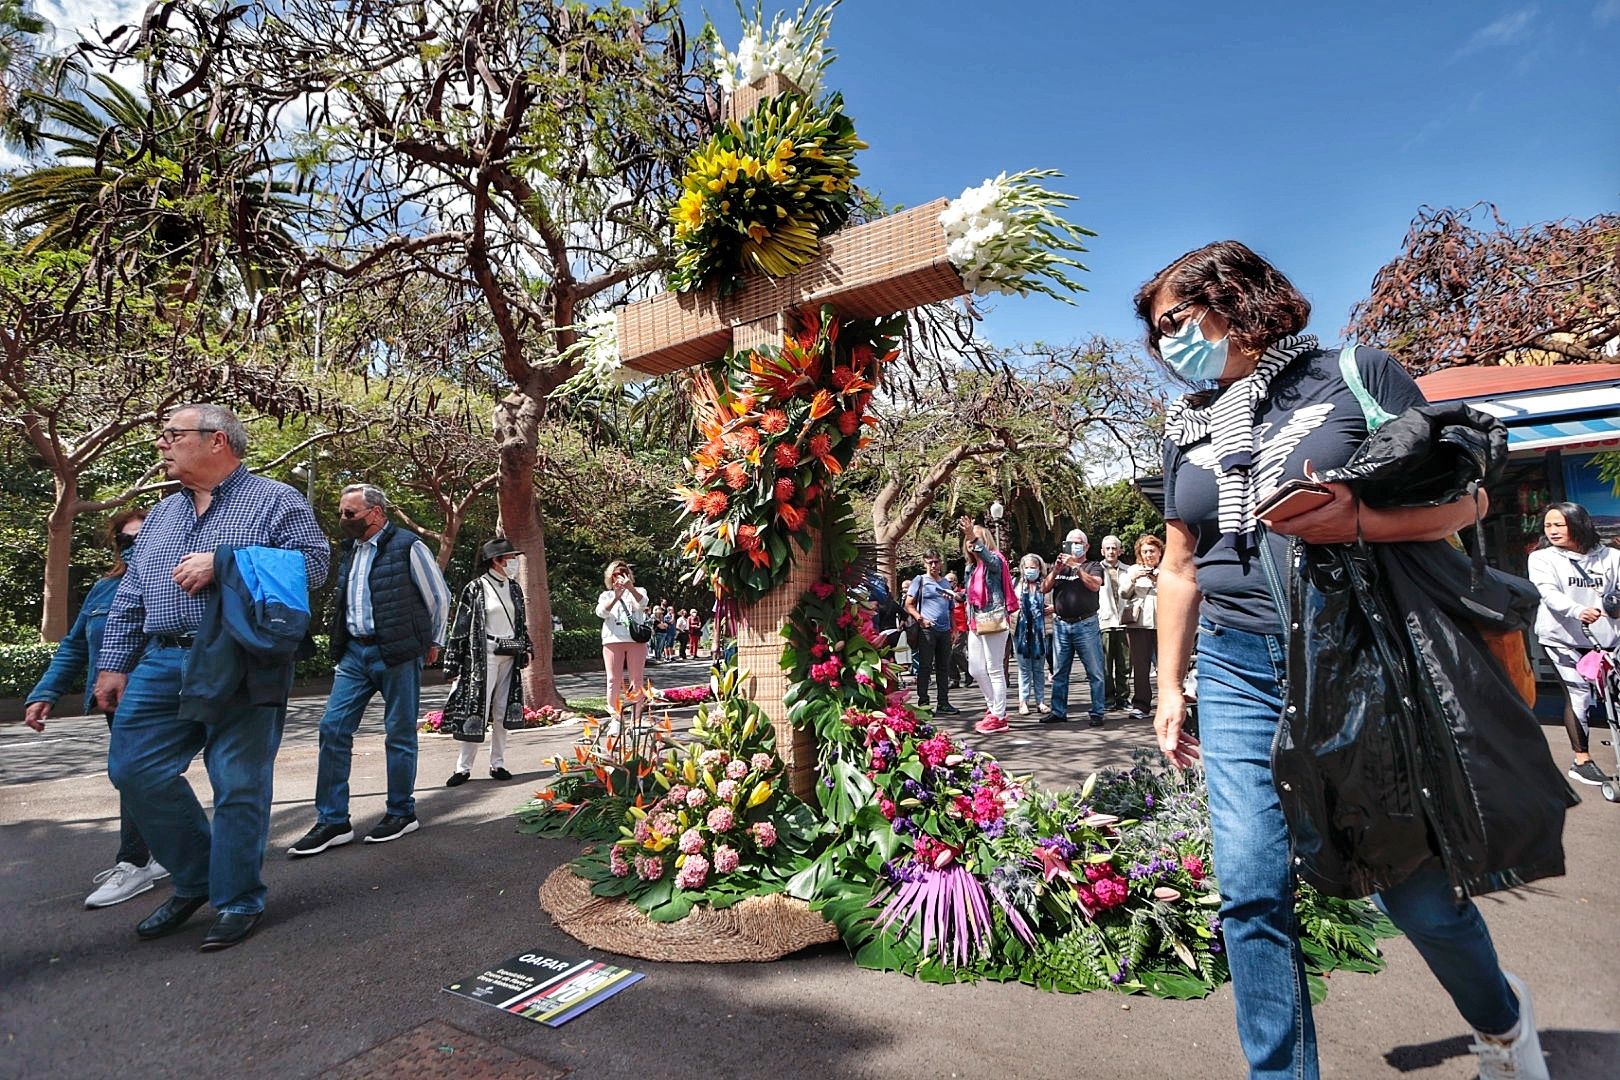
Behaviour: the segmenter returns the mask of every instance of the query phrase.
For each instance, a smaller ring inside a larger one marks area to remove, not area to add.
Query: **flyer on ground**
[[[446,991],[524,1018],[556,1028],[642,979],[644,974],[597,961],[559,956],[528,951],[478,975],[442,988]]]

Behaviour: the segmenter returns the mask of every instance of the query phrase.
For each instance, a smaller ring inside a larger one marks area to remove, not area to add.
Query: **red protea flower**
[[[833,387],[841,392],[857,377],[855,371],[846,366],[837,366],[832,369],[829,380]]]
[[[809,442],[809,449],[811,454],[818,458],[828,455],[831,449],[832,441],[830,435],[824,432],[819,432],[812,436]]]
[[[725,492],[718,490],[711,490],[703,496],[703,509],[706,516],[712,519],[717,518],[726,512],[729,502]]]
[[[760,442],[759,430],[751,426],[740,426],[731,433],[730,438],[732,445],[745,452],[757,448]]]
[[[797,489],[796,485],[792,479],[785,477],[780,477],[775,481],[773,493],[777,502],[790,502],[795,494]]]
[[[786,431],[788,427],[788,418],[784,410],[775,408],[766,410],[760,423],[760,428],[765,432],[772,435],[780,434]]]
[[[799,462],[799,453],[797,447],[790,443],[780,443],[774,449],[773,456],[774,464],[780,469],[791,469],[797,466]]]
[[[726,485],[734,491],[739,491],[749,484],[750,478],[747,468],[740,463],[733,462],[724,468],[724,480]]]
[[[811,484],[806,487],[802,493],[803,501],[806,505],[812,505],[820,496],[822,489],[819,485]]]
[[[695,514],[703,511],[705,506],[705,496],[703,492],[692,492],[685,497],[685,509],[689,512]]]
[[[861,419],[860,413],[854,410],[843,410],[836,416],[836,425],[841,434],[848,436],[853,436],[860,427]]]

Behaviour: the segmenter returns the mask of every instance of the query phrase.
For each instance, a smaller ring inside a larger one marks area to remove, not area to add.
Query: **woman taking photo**
[[[490,739],[489,776],[499,782],[513,779],[505,764],[508,725],[521,727],[523,719],[523,691],[518,671],[526,666],[532,646],[527,633],[524,593],[509,571],[516,551],[503,537],[487,541],[481,548],[482,573],[462,589],[445,652],[444,672],[454,683],[443,710],[447,728],[461,744],[457,765],[445,786],[454,787],[466,783],[487,729]]]
[[[1159,669],[1158,741],[1173,765],[1204,761],[1222,906],[1220,910],[1234,992],[1238,1035],[1253,1077],[1317,1077],[1317,1051],[1306,972],[1295,925],[1290,839],[1270,772],[1270,751],[1284,704],[1285,638],[1261,554],[1254,516],[1255,501],[1288,480],[1344,464],[1368,434],[1362,404],[1339,370],[1337,350],[1325,351],[1304,330],[1310,305],[1282,274],[1244,245],[1227,240],[1187,253],[1158,273],[1134,297],[1150,349],[1183,381],[1215,388],[1181,398],[1167,413],[1164,460],[1167,548],[1158,578],[1156,613]],[[1433,863],[1374,898],[1419,951],[1475,1034],[1480,1077],[1546,1078],[1528,992],[1517,978],[1501,971],[1487,926],[1472,902],[1455,903],[1443,868]],[[1273,566],[1286,567],[1287,534],[1315,544],[1371,543],[1442,539],[1474,520],[1475,506],[1468,499],[1437,507],[1384,510],[1359,507],[1343,485],[1333,485],[1333,502],[1268,525]],[[1362,385],[1385,411],[1397,414],[1424,401],[1409,375],[1387,355],[1364,347],[1353,354]],[[1196,639],[1200,741],[1182,730],[1187,712],[1183,683]]]
[[[1609,779],[1589,754],[1589,710],[1593,701],[1592,686],[1575,670],[1580,658],[1596,644],[1606,647],[1613,645],[1617,635],[1617,622],[1603,616],[1603,596],[1620,589],[1620,551],[1602,544],[1588,511],[1578,503],[1564,502],[1549,506],[1543,519],[1544,537],[1540,547],[1529,555],[1528,575],[1543,596],[1535,624],[1536,637],[1554,664],[1566,693],[1565,727],[1575,758],[1566,775],[1583,784],[1600,785]]]
[[[609,711],[617,721],[620,715],[623,689],[627,681],[632,690],[632,725],[639,723],[643,707],[645,641],[637,642],[632,628],[645,622],[648,593],[636,587],[632,570],[624,560],[613,560],[604,573],[605,590],[599,594],[596,614],[603,622],[601,635]],[[685,636],[678,640],[684,650]]]
[[[1019,675],[1020,715],[1041,714],[1045,712],[1046,672],[1046,598],[1041,585],[1047,569],[1039,554],[1029,553],[1022,558],[1016,585],[1017,604],[1014,648],[1018,661]]]
[[[127,509],[113,516],[106,535],[114,557],[110,570],[91,587],[67,636],[60,642],[48,668],[27,697],[24,718],[30,727],[41,732],[56,702],[82,682],[85,688],[82,710],[87,715],[95,709],[91,691],[95,682],[104,627],[116,592],[125,572],[147,511],[143,509]],[[85,908],[100,908],[120,903],[153,888],[156,882],[170,875],[153,857],[121,799],[120,842],[114,865],[93,877],[97,887],[85,900]],[[113,717],[110,712],[106,717],[110,729]]]
[[[1122,600],[1123,604],[1133,684],[1129,715],[1134,719],[1147,719],[1152,702],[1152,672],[1156,649],[1156,617],[1158,568],[1163,556],[1163,541],[1156,536],[1145,534],[1137,540],[1134,550],[1136,560],[1127,573]]]
[[[987,704],[986,714],[974,727],[981,735],[1006,731],[1007,694],[1005,657],[1009,636],[1010,605],[1016,601],[1011,574],[1005,557],[998,551],[992,533],[965,516],[960,520],[969,581],[966,598],[967,654],[969,670]]]

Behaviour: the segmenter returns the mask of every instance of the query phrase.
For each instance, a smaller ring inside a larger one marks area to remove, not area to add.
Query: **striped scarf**
[[[1317,348],[1317,339],[1311,335],[1295,335],[1282,338],[1265,351],[1253,372],[1235,382],[1209,404],[1198,408],[1185,396],[1170,407],[1166,420],[1166,436],[1183,450],[1210,437],[1217,461],[1218,521],[1222,537],[1240,540],[1255,531],[1254,495],[1248,478],[1258,451],[1254,420],[1259,405],[1266,399],[1272,379],[1300,355]]]

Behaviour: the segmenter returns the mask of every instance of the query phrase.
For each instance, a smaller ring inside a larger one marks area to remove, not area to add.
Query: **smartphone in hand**
[[[1293,479],[1286,482],[1269,494],[1256,505],[1255,517],[1260,519],[1285,520],[1329,504],[1335,499],[1332,490],[1324,485],[1307,479]]]

